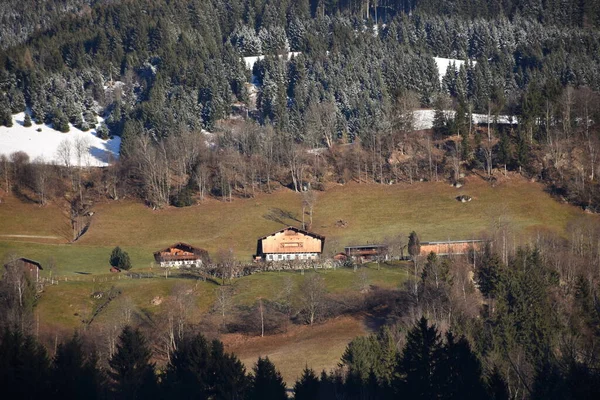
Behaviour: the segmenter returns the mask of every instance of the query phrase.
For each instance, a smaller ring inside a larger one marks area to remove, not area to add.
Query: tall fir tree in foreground
[[[286,387],[280,373],[276,369],[274,365],[266,356],[263,360],[260,356],[253,370],[252,382],[249,395],[249,400],[262,400],[266,399],[273,400],[287,400]]]
[[[109,376],[112,380],[112,386],[114,397],[118,399],[152,399],[157,397],[157,382],[154,368],[154,364],[150,362],[152,353],[145,338],[138,329],[135,330],[128,326],[121,333],[117,347],[117,351],[109,361],[110,369]]]

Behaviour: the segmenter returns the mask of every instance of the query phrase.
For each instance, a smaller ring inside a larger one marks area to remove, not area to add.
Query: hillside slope
[[[58,208],[51,205],[44,208],[24,203],[9,197],[0,206],[0,235],[0,254],[12,252],[44,261],[51,257],[56,260],[58,273],[86,272],[99,273],[107,272],[108,256],[112,247],[119,245],[131,254],[134,268],[146,268],[153,262],[152,252],[173,243],[181,241],[205,248],[214,256],[219,249],[232,248],[238,260],[249,261],[256,248],[256,239],[286,225],[301,226],[301,194],[285,189],[269,195],[260,195],[252,199],[235,199],[230,203],[211,199],[195,206],[154,211],[137,202],[127,200],[96,205],[94,218],[89,231],[75,244],[66,244],[64,231],[68,232],[67,218]],[[358,184],[338,185],[318,194],[312,230],[326,236],[326,252],[332,253],[343,250],[343,245],[379,242],[416,231],[423,241],[474,238],[494,229],[499,223],[505,224],[517,235],[540,229],[563,233],[568,221],[586,214],[576,207],[560,203],[545,192],[542,185],[515,176],[493,187],[477,177],[470,177],[460,190],[441,182],[417,183],[413,185],[378,185]],[[472,195],[473,201],[464,204],[455,199],[460,194]],[[58,239],[23,237],[15,235],[53,236]]]

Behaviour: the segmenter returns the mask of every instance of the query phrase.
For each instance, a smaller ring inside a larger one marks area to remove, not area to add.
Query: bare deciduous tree
[[[230,309],[233,303],[233,296],[234,292],[233,287],[229,286],[225,286],[221,285],[216,290],[216,300],[215,307],[217,311],[221,314],[222,319],[222,323],[224,324],[226,316]]]
[[[35,189],[40,199],[40,205],[46,205],[47,188],[49,177],[49,167],[44,161],[43,157],[37,157],[33,162],[33,181]]]
[[[313,216],[314,208],[316,204],[317,200],[317,195],[314,190],[310,189],[302,192],[302,221],[303,229],[307,229],[311,229],[313,222]],[[305,215],[307,210],[309,215],[309,224],[307,228],[305,222]]]
[[[300,298],[307,322],[311,325],[319,318],[324,306],[326,290],[324,279],[318,273],[313,273],[307,276],[306,276],[300,287]]]

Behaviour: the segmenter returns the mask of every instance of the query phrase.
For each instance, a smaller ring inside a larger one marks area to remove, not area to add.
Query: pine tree
[[[78,335],[74,335],[68,342],[59,345],[53,362],[51,383],[53,388],[52,392],[54,397],[65,399],[82,399],[80,398],[93,399],[98,398],[100,394],[100,386],[103,382],[103,377],[97,366],[97,359],[94,353],[84,353],[83,344]]]
[[[487,396],[482,378],[482,369],[481,364],[474,353],[473,353],[467,340],[463,336],[456,342],[452,333],[448,332],[446,336],[446,343],[443,349],[442,356],[437,373],[442,386],[441,391],[444,395],[444,399],[485,399]]]
[[[488,399],[493,400],[509,400],[509,393],[508,388],[506,382],[500,372],[496,366],[494,366],[493,370],[486,380],[486,387],[488,395]]]
[[[115,267],[121,270],[127,270],[131,269],[131,262],[128,253],[123,251],[120,247],[116,246],[111,253],[109,262],[111,266]]]
[[[10,399],[36,399],[47,397],[49,385],[49,361],[45,349],[41,345],[37,343],[33,337],[24,335],[19,331],[10,331],[7,329],[3,333],[0,339],[0,384],[2,388],[3,397]]]
[[[417,399],[429,399],[436,398],[440,393],[440,384],[437,373],[441,357],[442,346],[440,336],[435,326],[429,327],[426,319],[422,317],[414,328],[408,333],[407,342],[404,348],[396,368],[397,373],[401,380],[396,382],[396,389],[397,393],[407,394],[410,398]]]
[[[171,356],[167,369],[165,380],[165,386],[168,388],[170,396],[180,398],[208,398],[209,392],[209,377],[214,372],[209,370],[210,358],[210,350],[207,342],[202,335],[197,335],[190,339],[184,339],[177,347]]]
[[[494,298],[496,295],[499,282],[502,263],[499,256],[491,250],[491,246],[487,243],[484,249],[482,257],[478,264],[475,272],[476,274],[476,279],[480,290],[483,295],[489,298]]]
[[[280,374],[268,357],[262,358],[260,356],[253,370],[252,384],[250,388],[249,397],[250,400],[261,400],[265,399],[276,400],[287,400],[286,387]]]
[[[116,352],[109,361],[110,368],[109,375],[112,380],[113,393],[117,399],[151,399],[156,397],[157,387],[156,376],[154,370],[154,364],[150,363],[151,352],[146,340],[139,330],[133,330],[130,326],[126,326],[119,337],[119,341]]]
[[[313,400],[317,398],[319,391],[319,380],[314,371],[306,366],[299,380],[295,383],[294,388],[294,400]]]
[[[31,127],[32,125],[32,123],[30,115],[26,113],[24,118],[24,122],[23,126],[26,127]]]
[[[223,345],[221,341],[214,339],[211,345],[210,362],[210,369],[212,373],[208,380],[211,390],[211,392],[215,399],[227,399],[240,400],[245,398],[249,384],[249,378],[247,377],[245,368],[239,359],[234,354],[224,354]]]

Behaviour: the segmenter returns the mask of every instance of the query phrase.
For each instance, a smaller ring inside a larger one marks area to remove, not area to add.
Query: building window
[[[284,259],[283,258],[283,255],[279,255],[278,258],[280,260]]]

